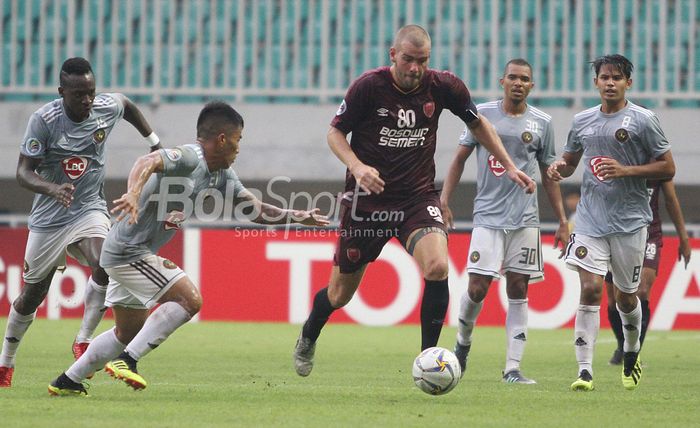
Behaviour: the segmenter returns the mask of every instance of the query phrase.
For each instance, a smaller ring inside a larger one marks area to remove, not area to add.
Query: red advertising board
[[[307,317],[315,292],[326,285],[329,277],[336,237],[335,231],[319,229],[282,230],[237,228],[228,230],[188,228],[163,249],[163,255],[178,263],[201,288],[204,302],[200,320],[255,321],[300,323]],[[368,268],[361,286],[351,303],[333,315],[330,322],[349,322],[370,325],[390,325],[402,323],[418,323],[423,280],[420,271],[411,258],[395,240],[386,246],[379,259]],[[677,238],[666,238],[657,281],[651,291],[652,329],[700,329],[700,289],[697,275],[700,271],[700,253],[694,254],[687,269],[676,262]],[[572,327],[579,296],[578,273],[566,268],[562,260],[558,259],[559,251],[552,248],[553,236],[543,236],[545,281],[530,285],[529,300],[530,308],[529,323],[532,328]],[[0,228],[0,316],[7,314],[9,301],[15,296],[19,289],[26,231],[19,229]],[[75,284],[86,279],[89,271],[71,262],[65,274],[57,279],[52,292],[38,315],[52,318],[81,316],[82,287]],[[470,233],[455,233],[450,235],[449,250],[451,302],[446,323],[456,325],[459,299],[466,289],[467,279],[466,265]],[[504,283],[494,281],[479,319],[479,325],[504,325],[507,305]],[[691,244],[694,249],[700,249],[700,239],[692,239]],[[603,314],[600,325],[607,326],[607,317]]]

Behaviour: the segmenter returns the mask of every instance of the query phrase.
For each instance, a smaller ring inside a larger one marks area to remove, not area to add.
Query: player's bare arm
[[[69,207],[73,200],[73,193],[75,188],[72,184],[68,183],[59,184],[50,182],[44,179],[36,173],[36,169],[42,160],[28,157],[20,154],[16,174],[16,178],[19,185],[33,192],[47,195],[52,197],[64,206]]]
[[[583,154],[583,150],[576,152],[564,152],[561,159],[556,161],[549,165],[546,175],[551,179],[558,182],[572,175],[578,165]]]
[[[563,204],[560,187],[559,183],[548,176],[547,172],[548,166],[544,164],[539,164],[542,180],[542,184],[550,204],[559,222],[559,225],[555,234],[554,247],[556,249],[561,242],[561,251],[559,257],[560,258],[564,257],[566,248],[569,241],[569,227],[568,220],[566,216]]]
[[[353,175],[361,189],[369,193],[374,193],[378,194],[383,192],[385,182],[381,178],[378,171],[374,168],[365,164],[358,159],[347,140],[346,134],[334,127],[331,127],[327,136],[328,145],[337,158],[342,161]]]
[[[161,155],[157,152],[152,152],[137,159],[129,174],[127,188],[127,192],[113,202],[115,206],[110,212],[113,214],[119,213],[116,222],[120,221],[128,216],[130,225],[138,222],[138,202],[143,188],[149,177],[155,172],[162,172],[164,165]]]
[[[238,201],[243,201],[253,208],[253,212],[258,215],[250,221],[260,224],[284,224],[291,220],[291,222],[310,226],[328,226],[329,222],[328,217],[320,214],[320,209],[316,208],[309,210],[303,210],[283,209],[276,206],[261,201],[248,190],[244,190],[238,197]]]
[[[449,228],[454,228],[454,221],[453,216],[449,207],[449,201],[453,192],[463,173],[465,162],[474,150],[474,146],[469,146],[459,145],[448,170],[448,172],[444,182],[440,198],[442,215],[445,222]]]
[[[673,223],[679,238],[678,261],[683,259],[685,268],[687,268],[691,255],[691,249],[689,243],[689,239],[679,201],[676,193],[674,184],[672,180],[668,180],[661,183],[661,190],[663,191],[665,204],[666,209]]]
[[[152,153],[162,148],[160,142],[155,142],[157,139],[152,129],[138,107],[127,97],[122,94],[117,94],[121,99],[124,106],[124,113],[123,118],[137,129],[142,136],[151,142],[150,149]]]
[[[536,186],[534,180],[517,168],[508,154],[503,145],[501,140],[492,124],[483,116],[479,113],[478,119],[472,121],[467,124],[472,134],[480,144],[490,152],[501,164],[505,169],[509,178],[528,193],[534,193]]]
[[[649,179],[671,179],[675,174],[675,164],[670,149],[652,162],[642,165],[623,165],[618,161],[611,158],[607,158],[599,162],[598,167],[599,174],[603,179],[629,177],[641,177]]]

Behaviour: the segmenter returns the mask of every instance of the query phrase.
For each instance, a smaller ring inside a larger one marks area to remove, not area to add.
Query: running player
[[[60,74],[59,98],[43,106],[31,116],[20,150],[17,178],[20,185],[36,193],[29,218],[29,234],[26,247],[23,273],[24,285],[19,295],[11,305],[0,357],[0,387],[10,387],[14,370],[16,353],[22,339],[35,317],[37,308],[45,298],[55,272],[65,265],[66,252],[81,263],[90,267],[92,273],[86,285],[83,322],[72,347],[76,360],[84,352],[105,311],[104,299],[108,281],[107,273],[99,266],[99,254],[110,224],[103,192],[105,153],[106,140],[116,123],[123,118],[133,125],[154,147],[160,148],[158,139],[137,107],[121,93],[95,94],[95,78],[89,62],[83,58],[69,58],[63,63]]]
[[[243,186],[231,166],[238,153],[243,126],[243,118],[228,104],[214,101],[206,105],[200,113],[197,123],[197,142],[152,153],[138,159],[129,175],[127,193],[115,201],[112,213],[120,213],[103,246],[100,262],[112,279],[107,290],[106,304],[113,308],[116,326],[96,337],[81,358],[49,385],[50,395],[87,395],[82,382],[90,373],[106,364],[105,369],[114,378],[122,380],[136,390],[145,388],[147,383],[137,370],[137,362],[164,341],[177,329],[198,312],[201,306],[201,296],[190,278],[174,263],[157,255],[158,250],[172,238],[182,223],[192,214],[194,202],[205,192],[210,195],[214,188],[229,199],[253,207],[254,222],[270,224],[291,221],[307,225],[325,226],[329,223],[326,217],[318,215],[318,208],[311,211],[284,210],[262,202]],[[149,316],[149,312],[156,304],[160,305]]]
[[[351,85],[332,122],[328,135],[328,143],[332,151],[347,167],[340,237],[336,247],[333,268],[328,286],[315,294],[312,310],[300,333],[293,355],[296,372],[303,377],[312,371],[316,340],[332,312],[348,303],[358,288],[368,264],[378,258],[383,246],[395,236],[415,259],[426,279],[420,313],[422,333],[421,350],[437,344],[449,301],[447,250],[447,233],[440,208],[439,195],[434,186],[436,135],[439,116],[446,108],[461,119],[485,147],[501,162],[508,177],[529,192],[534,191],[534,183],[527,175],[516,168],[491,125],[483,116],[479,115],[463,82],[451,73],[428,69],[431,47],[430,38],[424,28],[409,24],[398,31],[389,52],[392,65],[365,72]],[[347,140],[348,133],[352,133],[352,143]]]
[[[547,170],[550,177],[558,181],[571,175],[581,160],[585,166],[581,187],[581,197],[576,213],[576,224],[566,252],[566,264],[570,268],[578,271],[581,285],[580,304],[575,317],[575,351],[578,363],[578,379],[571,384],[572,390],[593,391],[592,364],[595,343],[599,329],[601,296],[603,291],[603,280],[609,266],[615,280],[615,298],[624,327],[622,384],[627,389],[637,389],[642,372],[638,356],[640,348],[641,306],[636,295],[639,284],[648,225],[652,218],[646,187],[646,179],[669,179],[675,174],[675,167],[669,144],[654,113],[627,100],[626,92],[632,84],[632,63],[622,55],[607,55],[597,58],[592,64],[595,74],[594,82],[600,94],[601,104],[576,115],[569,133],[562,160],[555,161]]]
[[[503,178],[503,168],[466,127],[445,181],[441,196],[443,216],[448,226],[453,227],[453,217],[448,204],[450,197],[462,174],[465,162],[475,149],[477,154],[477,193],[474,203],[474,223],[469,252],[469,280],[467,292],[462,296],[455,353],[464,373],[472,341],[473,329],[492,281],[501,278],[501,271],[505,272],[508,307],[506,321],[506,361],[501,380],[507,383],[533,384],[537,382],[522,375],[520,365],[527,338],[528,302],[527,297],[528,283],[543,280],[543,273],[537,195],[524,193],[512,182]],[[554,244],[555,248],[562,243],[562,253],[568,241],[569,231],[558,182],[551,180],[546,173],[547,167],[555,160],[554,137],[550,116],[527,103],[527,96],[534,85],[531,66],[525,59],[513,59],[506,64],[500,83],[504,90],[504,99],[477,105],[478,111],[493,124],[508,153],[517,167],[533,178],[539,166],[545,191],[559,223]]]
[[[649,301],[651,289],[657,275],[663,243],[663,235],[661,227],[661,219],[659,213],[659,193],[663,192],[666,209],[674,224],[679,239],[678,260],[683,259],[686,269],[690,259],[691,253],[688,234],[686,230],[682,213],[672,180],[649,180],[647,185],[650,196],[649,202],[653,215],[653,219],[649,227],[640,282],[637,294],[640,300],[642,313],[642,320],[640,336],[640,347],[643,345],[650,319]],[[616,307],[612,274],[608,273],[605,278],[608,301],[607,311],[609,320],[617,341],[617,346],[609,362],[612,365],[621,365],[623,357],[623,345],[624,339],[622,322]]]

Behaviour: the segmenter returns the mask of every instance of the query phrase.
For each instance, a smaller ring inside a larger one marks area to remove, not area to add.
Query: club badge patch
[[[177,265],[173,262],[167,259],[164,259],[163,262],[163,266],[168,269],[176,269],[177,267]]]
[[[166,155],[171,161],[175,162],[181,159],[182,155],[182,152],[178,149],[166,149]]]
[[[43,147],[42,143],[38,140],[34,138],[30,138],[25,144],[26,151],[31,155],[35,155],[41,152]]]
[[[431,101],[432,102],[428,102],[423,105],[423,111],[426,117],[431,118],[433,115],[435,111],[435,103]]]
[[[475,252],[472,252],[469,258],[472,263],[475,263],[479,261],[480,259],[480,253],[477,251],[473,251]]]
[[[348,248],[346,251],[347,258],[353,263],[357,263],[360,259],[361,255],[361,251],[357,248]]]
[[[103,129],[99,129],[93,134],[93,138],[95,142],[95,143],[99,144],[103,142],[105,140],[106,134],[105,130]]]
[[[619,128],[615,133],[615,137],[618,142],[623,143],[627,142],[629,139],[629,134],[627,130],[623,128]]]
[[[346,110],[347,108],[345,100],[343,100],[340,105],[336,113],[336,116],[342,115]]]
[[[530,132],[526,131],[521,134],[521,138],[524,143],[527,144],[531,143],[533,140],[533,136]]]
[[[587,248],[583,246],[580,246],[576,248],[575,253],[576,257],[580,259],[582,259],[586,257],[588,252]]]
[[[495,159],[496,158],[492,155],[491,154],[488,158],[488,166],[492,173],[497,177],[499,177],[503,175],[506,171],[505,169],[499,161]]]

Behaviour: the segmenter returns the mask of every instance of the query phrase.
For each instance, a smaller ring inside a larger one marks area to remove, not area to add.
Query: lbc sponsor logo
[[[506,171],[504,167],[502,165],[494,156],[495,155],[490,155],[488,159],[488,164],[489,168],[493,174],[497,177],[499,177],[503,175]]]
[[[76,156],[75,157],[67,158],[62,161],[62,166],[63,170],[67,177],[73,180],[80,178],[84,174],[87,169],[88,161],[85,157]]]
[[[598,180],[602,182],[606,182],[606,178],[605,180],[600,173],[600,163],[605,160],[610,159],[610,158],[602,156],[597,156],[590,159],[589,163],[593,174]]]

